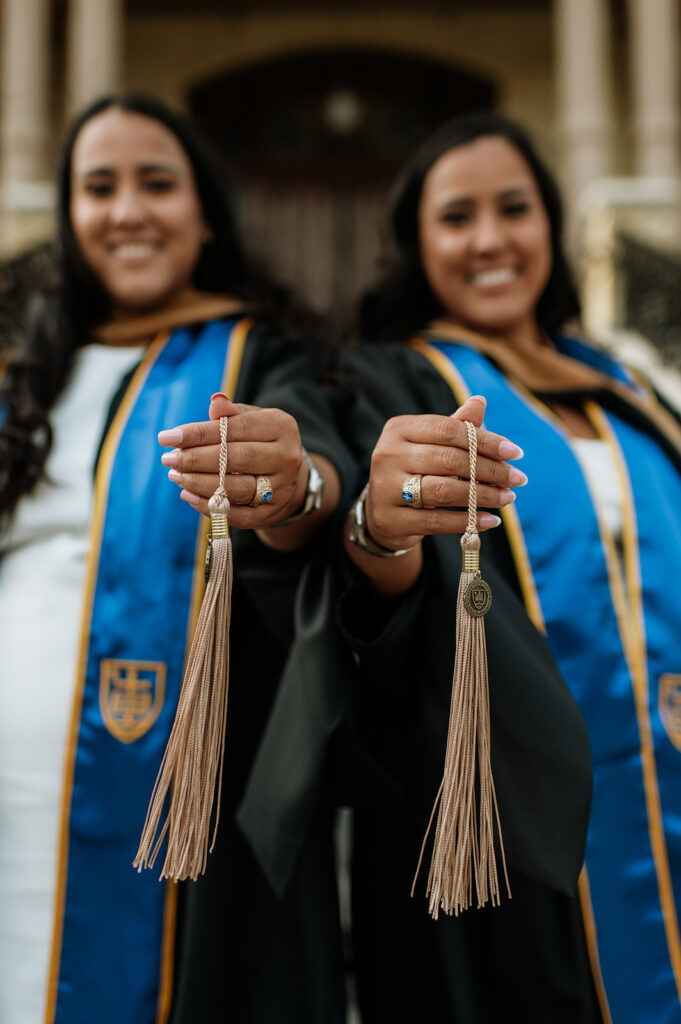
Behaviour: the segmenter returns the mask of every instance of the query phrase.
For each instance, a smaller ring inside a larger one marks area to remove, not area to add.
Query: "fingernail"
[[[200,499],[198,496],[184,489],[180,492],[180,498],[190,504],[192,507],[197,508],[199,507]]]
[[[174,450],[173,452],[163,453],[161,460],[162,464],[168,467],[172,467],[177,466],[178,462],[178,455]]]
[[[487,402],[486,398],[484,396],[480,395],[473,395],[469,398],[474,398],[484,403],[486,407]]]
[[[499,526],[501,523],[501,517],[486,512],[481,514],[479,522],[480,527],[485,528],[491,528]]]
[[[513,486],[523,486],[527,484],[528,480],[527,475],[516,467],[510,467],[509,472],[509,483]]]
[[[499,499],[499,506],[501,507],[513,503],[516,499],[517,496],[515,492],[509,489],[504,489],[500,491]]]
[[[163,446],[175,446],[182,443],[183,439],[183,432],[181,428],[173,428],[159,432],[158,437],[158,443]]]
[[[174,469],[170,469],[168,472],[168,479],[171,481],[179,484],[182,480],[181,474]]]
[[[499,454],[501,458],[505,460],[522,458],[524,455],[524,451],[518,446],[509,441],[503,440],[499,446]]]
[[[224,400],[230,401],[229,396],[221,392],[220,392],[213,394],[211,397],[211,401],[213,401],[219,398],[226,399]]]

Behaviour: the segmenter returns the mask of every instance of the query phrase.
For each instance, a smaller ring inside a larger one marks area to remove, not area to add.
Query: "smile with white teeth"
[[[123,259],[143,259],[153,254],[155,250],[154,246],[148,243],[122,243],[113,247],[112,252],[114,256]]]
[[[473,275],[471,279],[474,285],[482,287],[491,287],[509,284],[517,278],[519,273],[517,269],[508,267],[483,271]]]

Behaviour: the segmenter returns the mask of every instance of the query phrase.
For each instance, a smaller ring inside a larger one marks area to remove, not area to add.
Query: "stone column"
[[[123,0],[70,0],[68,15],[68,105],[72,112],[81,108],[99,96],[118,91],[122,83],[122,51],[124,12]]]
[[[634,170],[639,176],[676,177],[680,171],[679,148],[679,86],[678,63],[680,30],[678,0],[629,0],[631,68],[633,103],[634,155]]]
[[[52,190],[47,183],[51,176],[48,161],[50,137],[49,96],[50,49],[49,42],[51,5],[49,0],[2,0],[2,45],[1,172],[3,205],[8,209],[29,209],[44,208],[51,204]]]
[[[590,181],[612,174],[613,122],[611,102],[609,30],[609,20],[606,0],[554,0],[558,110],[557,119],[561,147],[564,189],[569,223],[574,234],[577,201]]]

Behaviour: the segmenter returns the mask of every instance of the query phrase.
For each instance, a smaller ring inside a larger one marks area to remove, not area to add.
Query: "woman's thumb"
[[[452,418],[456,418],[463,421],[470,421],[477,427],[482,427],[486,408],[486,400],[483,396],[477,395],[469,397],[452,415]]]

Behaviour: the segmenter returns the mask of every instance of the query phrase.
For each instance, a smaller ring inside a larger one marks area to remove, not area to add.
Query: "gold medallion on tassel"
[[[470,583],[466,589],[464,595],[464,606],[466,610],[471,617],[478,618],[486,615],[490,608],[492,603],[492,593],[488,584],[481,578],[477,578]]]

